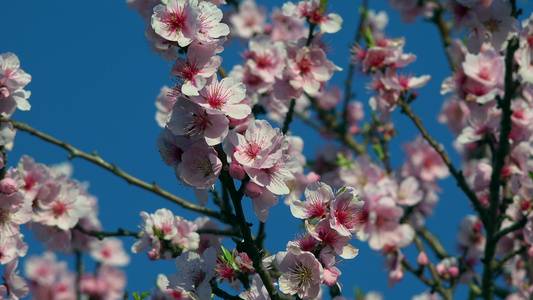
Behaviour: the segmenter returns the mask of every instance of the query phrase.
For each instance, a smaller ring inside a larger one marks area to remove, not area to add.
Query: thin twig
[[[458,185],[461,189],[466,195],[469,199],[478,213],[484,225],[488,222],[485,209],[476,195],[471,189],[465,179],[461,171],[457,171],[453,165],[450,158],[444,150],[439,144],[426,130],[423,126],[419,117],[415,116],[415,115],[410,107],[404,99],[401,97],[397,104],[402,108],[402,113],[406,114],[410,118],[424,138],[438,153],[443,160],[452,175],[456,180]]]
[[[227,220],[222,214],[213,210],[193,204],[159,187],[156,183],[150,184],[135,177],[127,173],[118,167],[111,163],[109,163],[102,159],[97,153],[89,154],[80,150],[65,142],[57,139],[33,128],[27,124],[10,119],[3,118],[2,121],[11,122],[16,129],[27,132],[43,140],[58,146],[66,150],[70,153],[69,158],[79,157],[88,161],[109,171],[117,176],[122,178],[129,183],[142,188],[171,201],[186,209],[220,220],[226,223],[231,223],[231,220]]]
[[[99,240],[103,240],[105,237],[124,236],[130,236],[134,237],[139,238],[140,234],[140,232],[134,232],[125,230],[120,228],[115,232],[111,232],[101,231],[91,230],[84,228],[78,224],[73,228],[87,235],[95,237],[99,239]]]
[[[342,116],[341,135],[345,135],[348,127],[348,105],[352,97],[352,83],[355,72],[355,65],[354,61],[350,61],[348,68],[347,75],[345,82],[344,100],[343,105]],[[360,9],[361,11],[354,39],[354,43],[355,45],[359,44],[361,37],[362,28],[365,21],[367,12],[368,4],[368,0],[363,0],[363,3]]]

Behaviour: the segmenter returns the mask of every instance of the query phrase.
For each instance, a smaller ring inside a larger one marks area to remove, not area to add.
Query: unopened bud
[[[245,191],[245,195],[253,199],[253,198],[257,198],[262,195],[262,189],[260,186],[253,182],[249,182],[246,184]]]
[[[429,262],[427,254],[424,252],[420,252],[417,258],[417,262],[420,266],[424,266],[428,265]]]
[[[16,192],[18,188],[18,184],[11,178],[5,178],[1,180],[0,181],[0,191],[5,194],[10,195]]]
[[[242,165],[239,163],[235,161],[232,161],[229,166],[229,173],[231,177],[238,180],[242,180],[244,179],[246,174],[244,169]]]

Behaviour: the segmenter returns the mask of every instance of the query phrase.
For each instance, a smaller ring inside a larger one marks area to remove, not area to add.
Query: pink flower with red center
[[[152,26],[156,33],[167,40],[177,42],[179,46],[184,47],[189,45],[196,36],[197,32],[201,25],[199,17],[198,0],[169,0],[167,5],[160,4],[154,8],[154,12],[152,16]]]
[[[301,18],[306,18],[310,23],[315,24],[319,26],[321,30],[327,33],[334,33],[340,30],[343,21],[341,17],[337,14],[333,13],[326,14],[327,12],[322,6],[320,0],[307,0],[303,1],[299,1],[296,5],[294,3],[290,2],[285,3],[282,8],[283,9],[283,13],[287,16],[297,15]]]
[[[499,88],[503,89],[504,74],[505,70],[503,56],[491,49],[489,49],[476,55],[468,53],[465,58],[465,60],[462,65],[465,75],[490,89],[495,88]]]
[[[193,252],[187,251],[177,257],[175,261],[178,272],[177,274],[173,274],[168,277],[169,281],[169,288],[173,289],[176,287],[183,289],[188,292],[194,293],[197,298],[201,300],[206,300],[211,299],[212,290],[209,282],[215,275],[215,267],[217,256],[214,248],[209,248],[204,251],[202,258],[199,254]]]
[[[330,226],[342,235],[350,236],[358,230],[361,223],[359,215],[364,204],[359,195],[359,191],[351,187],[347,187],[340,190],[330,204]]]
[[[259,77],[264,81],[269,82],[274,82],[276,78],[281,79],[283,71],[285,67],[286,52],[284,42],[278,42],[272,43],[269,36],[265,35],[260,35],[250,40],[248,49],[245,55],[246,60],[245,64],[249,69],[251,73]]]
[[[313,182],[308,184],[304,193],[306,200],[305,202],[295,200],[290,204],[291,212],[295,218],[306,219],[314,218],[321,219],[325,217],[329,211],[330,203],[335,197],[330,186],[321,182]]]
[[[174,106],[169,120],[166,126],[176,135],[182,135],[189,136],[194,141],[204,140],[207,145],[213,146],[221,143],[228,133],[229,127],[229,121],[225,115],[221,114],[210,114],[202,107],[190,101],[186,98],[178,98],[178,100]]]
[[[19,257],[23,257],[27,254],[28,246],[22,239],[23,235],[16,235],[11,237],[3,237],[5,236],[0,237],[0,265],[6,264],[16,259]]]
[[[449,172],[448,168],[436,150],[431,146],[420,135],[412,142],[404,145],[404,149],[409,158],[409,159],[402,169],[402,176],[413,176],[422,180],[432,182],[437,179],[442,179],[448,176]]]
[[[351,259],[358,255],[358,249],[349,244],[349,242],[352,238],[352,236],[347,236],[340,233],[330,225],[332,221],[330,217],[326,217],[320,221],[315,225],[313,225],[307,220],[305,221],[305,225],[308,233],[318,240],[322,244],[329,246],[340,256],[345,259]]]
[[[254,120],[248,127],[243,136],[231,130],[228,136],[229,140],[234,147],[233,157],[242,165],[254,168],[269,168],[274,166],[277,161],[281,158],[284,150],[288,149],[288,145],[283,134],[278,130],[273,129],[271,125],[265,120]]]
[[[327,60],[325,52],[321,48],[315,47],[306,47],[300,48],[295,45],[287,46],[288,62],[287,66],[292,78],[289,83],[296,89],[302,89],[307,93],[313,96],[317,94],[322,88],[325,83],[331,79],[333,72],[341,70],[340,68],[334,65],[331,61]]]
[[[62,230],[67,230],[73,228],[78,223],[79,219],[87,216],[91,213],[92,209],[88,201],[87,196],[80,194],[78,187],[68,183],[64,183],[60,188],[59,194],[49,202],[39,201],[39,209],[34,213],[33,221],[42,223],[43,225],[52,226],[56,226]]]
[[[30,97],[31,93],[23,89],[31,80],[31,76],[25,72],[20,68],[20,62],[17,56],[12,53],[4,53],[0,55],[0,114],[7,117],[11,116],[18,107],[21,110],[30,110],[31,106],[27,100]]]
[[[130,261],[130,257],[124,250],[122,241],[117,238],[109,237],[101,241],[96,239],[91,245],[90,256],[95,260],[105,265],[120,266],[126,266]]]
[[[24,197],[21,192],[16,192],[10,195],[0,194],[0,236],[5,237],[16,236],[20,231],[20,225],[27,223],[32,219],[32,214],[33,210],[30,202],[24,199]]]
[[[7,292],[7,299],[17,300],[23,298],[27,296],[29,292],[29,288],[27,283],[23,277],[19,276],[20,270],[16,270],[18,265],[18,259],[16,259],[7,264],[2,277],[5,281],[4,285],[0,285],[0,297],[4,298]]]
[[[214,4],[210,2],[206,1],[199,2],[199,18],[201,22],[200,27],[196,36],[199,41],[206,44],[214,42],[217,39],[221,37],[226,36],[230,33],[229,26],[225,24],[219,22],[222,20],[223,14],[221,10]]]
[[[165,240],[170,240],[178,234],[177,221],[174,215],[170,210],[163,208],[164,209],[159,209],[153,214],[149,214],[145,212],[140,213],[144,223],[141,225],[142,231],[142,237],[132,246],[131,251],[134,253],[138,253],[143,251],[150,246],[154,247],[158,252],[160,249],[160,239]]]
[[[285,154],[275,162],[273,166],[266,168],[253,168],[255,167],[244,166],[245,171],[253,182],[262,187],[266,187],[271,192],[278,195],[285,195],[291,191],[285,182],[289,181],[294,179],[294,174],[300,169],[300,165],[295,157],[290,155]]]
[[[275,263],[283,274],[279,277],[278,281],[280,289],[283,293],[293,295],[297,294],[300,299],[311,298],[317,297],[320,291],[320,285],[323,279],[324,271],[322,266],[312,253],[308,252],[302,252],[295,254],[289,251],[276,253]]]
[[[255,34],[259,34],[264,32],[267,15],[267,11],[265,7],[257,7],[255,0],[245,0],[240,3],[238,12],[230,16],[230,22],[232,26],[232,34],[234,34],[241,38],[247,39],[251,38]]]
[[[246,87],[239,78],[231,77],[226,77],[219,82],[215,75],[209,79],[204,89],[200,90],[200,96],[194,96],[190,99],[205,109],[208,114],[223,114],[235,119],[245,119],[251,112],[250,106],[242,102],[246,95]]]
[[[172,69],[171,73],[183,81],[183,84],[181,88],[182,93],[189,96],[197,96],[199,91],[204,87],[207,82],[207,78],[211,77],[216,73],[222,62],[222,57],[215,55],[220,52],[217,44],[209,44],[205,45],[198,42],[193,42],[189,47],[186,55],[187,59],[180,57],[178,57]]]

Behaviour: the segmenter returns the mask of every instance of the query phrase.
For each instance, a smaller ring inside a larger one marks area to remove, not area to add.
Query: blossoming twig
[[[230,220],[226,220],[222,214],[213,210],[193,204],[159,187],[156,183],[150,184],[135,177],[127,173],[114,165],[103,160],[97,153],[89,154],[78,149],[65,142],[39,131],[24,123],[19,122],[12,119],[5,119],[4,117],[3,121],[12,123],[14,128],[27,132],[43,140],[56,145],[70,152],[69,158],[79,157],[95,164],[103,168],[124,179],[129,183],[140,187],[165,198],[177,204],[186,209],[220,220],[232,221]]]
[[[419,117],[415,116],[412,110],[404,98],[406,97],[401,97],[398,102],[398,104],[402,109],[402,113],[406,114],[413,122],[420,132],[424,138],[439,154],[456,180],[458,185],[465,194],[469,199],[474,206],[474,207],[479,214],[484,225],[488,222],[486,215],[486,211],[479,200],[476,195],[471,189],[468,185],[461,171],[457,171],[453,165],[449,157],[439,144],[426,130],[423,126]]]
[[[343,136],[345,134],[348,126],[348,106],[349,102],[353,95],[351,90],[352,86],[353,77],[355,73],[355,61],[350,61],[348,68],[347,77],[345,81],[344,104],[343,102],[342,119],[343,119],[341,127]],[[364,0],[362,5],[360,8],[360,16],[354,40],[354,44],[358,44],[361,38],[361,33],[364,22],[366,19],[367,10],[368,6],[368,0]]]
[[[132,236],[137,238],[141,237],[139,232],[134,232],[125,230],[121,228],[118,229],[117,232],[113,232],[99,231],[91,230],[84,228],[78,224],[73,228],[85,234],[98,238],[99,240],[103,240],[105,237],[120,236]]]
[[[500,122],[500,133],[498,146],[493,154],[492,165],[493,167],[489,186],[490,196],[489,200],[488,223],[484,224],[487,235],[487,238],[484,255],[484,266],[482,278],[482,295],[484,299],[492,299],[494,294],[494,284],[493,279],[495,267],[494,258],[496,253],[497,241],[497,233],[501,225],[501,221],[498,210],[500,197],[501,173],[505,163],[505,159],[509,152],[510,146],[508,137],[511,130],[511,117],[512,113],[511,106],[511,102],[516,92],[518,85],[513,79],[513,71],[514,53],[519,48],[518,37],[513,37],[508,43],[505,61],[505,82],[504,97],[500,104],[502,110],[502,114]]]

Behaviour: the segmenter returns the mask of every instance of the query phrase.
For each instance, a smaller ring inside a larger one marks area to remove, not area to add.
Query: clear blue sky
[[[13,117],[57,138],[64,140],[87,152],[97,151],[107,162],[113,162],[127,172],[146,181],[155,181],[162,187],[182,197],[195,201],[191,192],[178,183],[172,170],[164,165],[154,144],[160,131],[154,119],[155,111],[154,101],[162,85],[172,85],[169,75],[171,64],[152,54],[144,37],[145,23],[137,13],[127,8],[125,1],[117,0],[94,1],[5,1],[0,12],[0,24],[3,29],[0,53],[13,52],[19,56],[23,70],[34,77],[26,89],[33,93],[29,100],[33,109],[28,112],[17,111]],[[429,84],[419,91],[419,97],[413,105],[414,113],[423,113],[423,121],[431,133],[443,143],[446,149],[452,152],[451,135],[444,126],[437,123],[436,116],[444,99],[439,93],[441,81],[450,74],[436,28],[428,22],[419,21],[411,25],[401,24],[398,13],[387,9],[385,1],[370,1],[375,10],[387,10],[390,20],[386,32],[392,37],[406,36],[405,52],[414,52],[419,59],[407,69],[417,75],[430,74],[432,78]],[[155,195],[135,187],[99,168],[79,159],[72,160],[75,179],[90,182],[89,192],[99,197],[100,217],[105,230],[113,231],[120,227],[130,230],[136,230],[141,221],[139,211],[154,212],[157,208],[166,207],[192,221],[198,216],[184,210]],[[366,244],[356,241],[352,243],[361,250],[359,256],[352,260],[341,263],[341,281],[344,285],[344,296],[352,298],[351,288],[356,285],[366,290],[381,290],[387,299],[408,299],[427,289],[407,272],[404,280],[392,289],[387,288],[384,260],[379,253],[371,251]],[[439,183],[443,189],[435,215],[426,222],[451,253],[455,253],[455,238],[461,218],[471,210],[465,197],[460,193],[452,179]],[[348,47],[354,36],[358,7],[362,1],[331,1],[332,11],[339,13],[344,19],[343,30],[329,37],[335,54],[330,59],[343,68],[347,66]],[[132,255],[132,264],[127,267],[129,292],[150,290],[158,273],[170,274],[177,272],[172,261],[148,262],[145,254]],[[9,165],[15,164],[24,153],[33,156],[38,163],[53,164],[66,160],[66,152],[22,132],[17,135],[14,150],[9,153]],[[280,204],[271,210],[267,228],[267,248],[273,253],[284,250],[286,242],[294,238],[299,222],[291,217],[288,207]],[[405,158],[400,146],[403,142],[412,140],[417,133],[409,120],[398,112],[393,115],[399,135],[392,143],[393,165],[398,167]],[[313,155],[317,146],[316,133],[297,121],[291,129],[304,138],[307,155]],[[358,100],[367,103],[369,96],[364,87],[367,79],[357,74],[354,85]],[[225,51],[223,65],[227,70],[240,61],[236,51]],[[31,241],[29,254],[39,253],[43,248]],[[342,71],[332,80],[341,86],[346,75]],[[133,238],[124,238],[127,249],[133,244]],[[452,155],[455,165],[459,166],[458,155]],[[271,1],[280,7],[283,1]],[[252,213],[250,220],[258,224]],[[417,258],[411,255],[409,260],[413,261]]]

